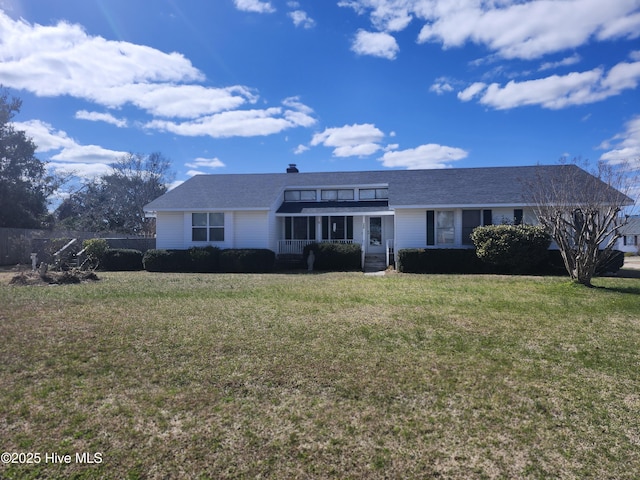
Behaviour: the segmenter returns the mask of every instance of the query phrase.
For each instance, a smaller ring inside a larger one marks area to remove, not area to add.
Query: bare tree
[[[578,161],[568,162],[562,160],[561,165],[552,167],[539,166],[533,179],[525,182],[525,199],[532,207],[538,219],[558,246],[566,268],[572,280],[586,286],[591,286],[591,279],[595,274],[610,258],[617,240],[621,237],[620,228],[626,224],[628,216],[623,214],[625,208],[630,208],[635,202],[628,194],[634,186],[634,181],[638,176],[625,164],[614,165],[600,161],[590,174],[578,165]]]
[[[152,235],[155,231],[155,221],[145,218],[143,206],[166,192],[173,175],[170,169],[170,162],[161,153],[153,153],[149,155],[135,154],[128,154],[118,160],[112,167],[111,171],[94,180],[86,181],[82,187],[62,202],[56,211],[59,222],[70,229],[100,232],[104,231],[140,235]]]

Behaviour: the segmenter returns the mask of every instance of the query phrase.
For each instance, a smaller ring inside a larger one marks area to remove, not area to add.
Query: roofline
[[[333,216],[331,215],[338,216],[390,216],[394,215],[394,212],[389,210],[373,211],[360,212],[356,211],[352,212],[327,210],[326,212],[318,213],[276,213],[275,216],[278,217],[312,217]]]
[[[521,208],[526,207],[531,207],[531,205],[524,203],[484,204],[477,204],[428,204],[406,205],[389,205],[390,209],[398,210],[407,209],[441,209],[464,208],[475,209],[502,208],[517,207]]]
[[[171,213],[180,212],[189,213],[212,212],[223,212],[246,211],[263,211],[268,212],[272,210],[271,208],[267,207],[253,207],[231,208],[222,208],[173,208],[151,209],[144,209],[145,214],[149,213],[154,214],[165,212],[173,212]]]

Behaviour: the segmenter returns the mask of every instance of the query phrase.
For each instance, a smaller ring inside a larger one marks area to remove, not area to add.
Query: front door
[[[367,251],[371,253],[384,253],[385,249],[385,245],[383,244],[383,240],[382,217],[369,217],[368,240]]]

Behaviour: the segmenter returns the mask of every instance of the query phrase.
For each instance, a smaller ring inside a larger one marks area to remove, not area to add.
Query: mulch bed
[[[73,271],[51,272],[41,275],[37,272],[28,271],[20,272],[9,280],[9,285],[27,286],[50,285],[79,284],[77,283],[92,281],[98,281],[99,277],[93,272],[81,271],[71,270]]]

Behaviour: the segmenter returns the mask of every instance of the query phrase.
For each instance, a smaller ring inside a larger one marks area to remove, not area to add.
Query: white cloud
[[[208,159],[199,157],[201,158],[196,158],[193,162],[185,163],[185,166],[196,169],[199,168],[213,169],[225,167],[225,165],[222,161],[217,158]]]
[[[70,175],[85,179],[93,179],[109,173],[111,172],[111,167],[109,164],[101,163],[77,163],[51,162],[47,165],[59,174]]]
[[[607,73],[600,67],[586,72],[574,72],[564,75],[554,75],[544,78],[524,81],[520,82],[512,81],[503,86],[497,83],[488,85],[476,82],[458,94],[458,98],[463,101],[468,101],[475,97],[480,97],[479,103],[498,109],[507,109],[530,105],[538,105],[550,109],[559,109],[575,105],[594,103],[619,94],[624,90],[636,88],[640,82],[640,62],[629,63],[623,62],[615,66]]]
[[[101,37],[90,36],[79,26],[61,22],[54,26],[31,25],[21,20],[15,21],[0,11],[0,75],[5,86],[28,90],[40,96],[68,95],[91,100],[104,104],[108,102],[103,97],[110,89],[130,85],[159,82],[177,82],[203,80],[203,75],[188,60],[178,53],[165,53],[150,47],[119,41],[108,41]]]
[[[413,16],[411,12],[413,4],[418,3],[412,0],[346,0],[338,2],[338,6],[352,8],[359,14],[364,14],[369,8],[371,12],[370,18],[373,25],[379,30],[391,32],[404,30],[412,20]]]
[[[399,49],[399,47],[394,37],[385,32],[369,32],[361,29],[357,32],[351,48],[354,52],[360,55],[369,55],[384,58],[391,60],[395,59]]]
[[[603,142],[599,148],[608,150],[599,159],[612,163],[632,162],[636,168],[640,169],[640,114],[626,123],[624,132],[617,135],[610,140]]]
[[[484,90],[487,84],[480,82],[475,82],[464,90],[458,93],[457,97],[463,101],[468,101],[470,100],[483,90]]]
[[[315,25],[315,20],[309,17],[305,11],[301,10],[295,10],[288,13],[288,15],[292,20],[295,26],[300,27],[307,29],[313,28]]]
[[[156,118],[145,123],[148,128],[163,130],[186,136],[205,135],[216,137],[267,135],[297,126],[308,127],[316,123],[311,109],[300,102],[299,98],[291,97],[283,102],[285,108],[238,110],[238,108],[258,102],[258,95],[250,88],[238,85],[222,88],[207,87],[191,83],[205,79],[202,73],[180,54],[174,53],[167,54],[155,49],[126,42],[116,42],[89,35],[79,26],[62,22],[48,27],[13,20],[0,11],[0,76],[5,87],[27,90],[41,96],[56,96],[67,95],[91,101],[109,108],[119,108],[129,103]],[[120,127],[126,125],[111,114],[81,111],[76,118],[108,122]],[[265,8],[270,4],[263,2],[237,2],[238,8]],[[184,123],[173,119],[188,119]]]
[[[372,25],[378,30],[389,32],[404,30],[414,18],[424,23],[418,38],[418,42],[439,42],[444,48],[459,47],[469,42],[485,46],[505,58],[535,59],[551,53],[578,47],[592,40],[602,41],[620,38],[637,38],[640,34],[640,12],[637,0],[617,0],[613,2],[598,0],[533,0],[529,1],[509,0],[476,0],[462,1],[440,0],[342,0],[337,5],[351,8],[360,14],[368,13]]]
[[[36,119],[24,122],[15,122],[14,127],[25,132],[28,137],[32,138],[37,147],[36,152],[41,153],[47,153],[50,160],[49,166],[60,172],[70,172],[83,177],[92,177],[106,172],[110,164],[128,153],[126,152],[110,150],[96,145],[82,145],[71,139],[65,131],[55,129],[49,124]]]
[[[238,10],[257,13],[271,13],[275,12],[275,8],[268,1],[254,0],[234,0],[235,5]]]
[[[545,62],[540,66],[539,71],[543,71],[560,67],[568,66],[573,65],[579,63],[582,59],[580,55],[576,54],[565,58],[559,61],[555,62]]]
[[[445,79],[440,78],[436,80],[428,90],[435,93],[438,95],[442,95],[450,92],[454,90],[453,86]]]
[[[293,153],[296,155],[297,155],[301,154],[310,149],[308,146],[301,144],[295,148],[295,149]]]
[[[123,119],[119,119],[108,113],[93,112],[89,112],[85,110],[81,110],[75,113],[75,119],[82,119],[92,121],[102,121],[116,126],[122,128],[127,126],[127,121]]]
[[[435,144],[425,144],[413,149],[409,149],[400,151],[387,151],[380,159],[383,165],[390,168],[397,167],[404,167],[408,169],[423,169],[446,168],[450,167],[450,162],[463,159],[468,156],[468,152],[462,149]]]
[[[145,124],[146,128],[166,131],[185,136],[209,136],[215,138],[262,136],[278,133],[290,128],[311,126],[316,123],[316,119],[310,116],[306,106],[301,105],[302,111],[277,107],[262,109],[228,111],[180,123],[172,121],[154,120]]]
[[[356,124],[352,125],[346,125],[342,127],[328,128],[322,132],[314,135],[311,141],[311,146],[321,145],[334,148],[333,155],[337,157],[362,156],[368,156],[378,151],[382,148],[380,144],[384,137],[384,133],[372,124]]]

